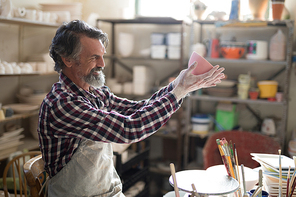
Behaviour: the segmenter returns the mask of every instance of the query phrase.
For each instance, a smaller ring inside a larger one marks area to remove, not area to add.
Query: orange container
[[[223,42],[225,43],[221,43],[220,51],[223,57],[227,59],[237,59],[241,58],[244,54],[246,50],[246,46],[245,43],[237,42]]]

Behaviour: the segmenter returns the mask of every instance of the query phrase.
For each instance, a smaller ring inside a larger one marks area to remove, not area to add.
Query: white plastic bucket
[[[196,115],[195,115],[191,117],[192,127],[192,131],[193,133],[202,134],[207,134],[209,132],[210,124],[211,121],[208,115],[206,114],[198,114]]]

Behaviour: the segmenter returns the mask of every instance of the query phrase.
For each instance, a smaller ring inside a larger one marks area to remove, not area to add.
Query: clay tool
[[[260,169],[259,172],[259,186],[261,189],[261,190],[258,194],[258,197],[262,197],[262,186],[263,186],[262,181],[262,169]],[[257,196],[257,195],[256,194],[256,196]]]
[[[248,197],[248,195],[246,189],[245,177],[244,170],[244,166],[245,165],[241,164],[241,168],[242,176],[243,186],[244,190],[243,197]]]
[[[236,148],[235,143],[233,144],[235,157],[236,167],[237,174],[238,178],[237,176],[238,180],[240,186],[241,185],[240,178],[239,168],[238,159],[237,152]],[[241,187],[239,187],[239,196],[241,196]]]
[[[295,178],[296,174],[296,158],[294,155],[293,158],[295,165],[294,173],[293,173],[289,186],[290,184],[289,191],[290,189],[289,196],[290,197],[292,197],[296,184]]]
[[[291,166],[289,166],[288,174],[287,179],[287,184],[286,188],[287,186],[286,191],[286,197],[290,196],[289,195],[289,189],[290,175],[290,170]]]
[[[282,197],[282,174],[281,159],[281,149],[278,150],[279,154],[279,192],[278,197]]]
[[[194,184],[191,185],[193,190],[193,195],[196,197],[200,196],[199,195],[196,190],[196,188]]]
[[[170,163],[170,168],[172,176],[174,183],[174,185],[175,197],[180,197],[179,191],[177,185],[177,183],[175,173],[175,167],[173,163]]]
[[[259,197],[260,193],[262,194],[262,187],[257,187],[256,189],[251,196],[252,197],[256,197],[258,194],[258,197]]]

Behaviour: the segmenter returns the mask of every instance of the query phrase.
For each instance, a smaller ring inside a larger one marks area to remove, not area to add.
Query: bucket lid
[[[191,121],[195,123],[209,123],[210,121],[210,117],[206,114],[196,114],[191,117]]]

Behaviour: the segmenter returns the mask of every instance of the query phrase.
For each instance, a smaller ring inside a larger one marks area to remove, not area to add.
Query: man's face
[[[75,68],[73,69],[76,69],[77,77],[84,82],[92,86],[97,87],[104,85],[105,81],[105,77],[102,71],[102,70],[105,66],[103,56],[106,52],[105,48],[102,42],[99,40],[84,36],[80,38],[80,40],[82,49],[80,54],[79,57],[79,61],[75,64]]]

